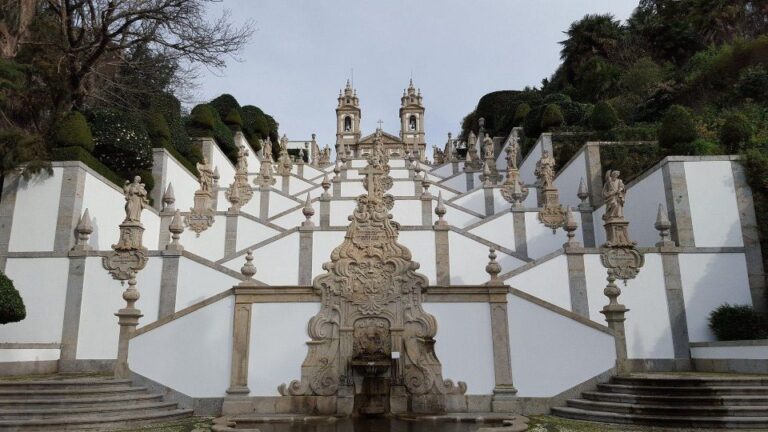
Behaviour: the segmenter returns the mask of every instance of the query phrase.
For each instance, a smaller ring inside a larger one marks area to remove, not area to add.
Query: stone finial
[[[335,165],[333,170],[334,174],[334,181],[338,181],[340,180],[341,166],[342,165],[341,161],[337,161]]]
[[[89,238],[93,231],[93,228],[89,214],[89,210],[86,208],[81,217],[76,227],[76,232],[77,236],[76,243],[72,250],[81,251],[91,250],[92,249],[88,244]]]
[[[307,193],[305,203],[303,209],[302,207],[302,212],[306,219],[306,220],[302,222],[301,227],[310,227],[315,226],[311,219],[315,212],[312,206],[311,201],[310,195],[311,194]]]
[[[252,252],[253,251],[249,249],[247,252],[245,259],[246,259],[246,263],[241,267],[241,273],[249,279],[251,279],[256,273],[256,267],[252,262],[254,259]]]
[[[485,119],[482,117],[478,119],[478,124],[479,128],[484,129],[485,123]]]
[[[165,191],[162,198],[163,206],[163,211],[171,211],[175,209],[175,199],[174,190],[171,182],[169,182]]]
[[[302,164],[304,163],[304,159],[305,155],[304,149],[300,149],[299,151],[299,155],[297,163]],[[305,143],[305,145],[308,145],[308,143]]]
[[[416,179],[420,179],[420,174],[422,171],[421,165],[420,165],[419,161],[413,161],[413,162],[412,166],[415,173],[415,177]]]
[[[566,222],[563,229],[567,232],[567,236],[568,240],[564,246],[566,247],[580,247],[581,245],[575,238],[575,231],[577,230],[578,226],[574,216],[573,212],[569,206],[567,210]]]
[[[321,197],[321,198],[326,199],[330,197],[330,194],[327,192],[330,188],[331,184],[327,174],[325,174],[323,179],[321,183],[321,185],[324,191]]]
[[[422,177],[421,183],[422,185],[422,193],[420,198],[425,199],[431,199],[432,197],[433,196],[429,193],[428,188],[429,188],[431,183],[427,177],[426,172],[425,172]]]
[[[667,212],[663,205],[659,203],[657,217],[654,226],[659,232],[661,239],[660,241],[656,243],[656,247],[674,247],[675,243],[670,240],[670,235],[671,223],[668,217]]]
[[[434,225],[437,227],[447,227],[448,225],[447,221],[444,220],[444,217],[447,211],[443,200],[442,193],[441,190],[438,194],[437,205],[434,211],[438,218]]]
[[[212,177],[214,184],[218,184],[218,182],[220,178],[220,174],[217,166],[215,166],[213,172]]]
[[[169,226],[169,230],[171,233],[171,237],[172,241],[166,246],[166,250],[175,250],[180,251],[184,249],[179,243],[180,237],[184,230],[184,226],[182,220],[180,210],[177,209],[175,212],[173,217]]]
[[[585,207],[589,207],[589,204],[587,200],[589,197],[589,192],[584,178],[582,176],[578,189],[577,196],[581,202],[579,206],[581,208]]]
[[[523,202],[526,198],[528,194],[528,189],[527,187],[524,189],[520,181],[514,181],[511,194],[513,207],[519,208],[523,206]]]
[[[483,165],[483,175],[484,179],[483,183],[483,187],[492,187],[493,183],[491,177],[491,170],[488,161],[486,160]]]
[[[503,283],[498,276],[501,271],[501,267],[496,260],[497,257],[495,249],[492,246],[489,250],[489,256],[488,254],[489,262],[485,268],[486,272],[490,275],[490,280],[485,285],[503,285]]]

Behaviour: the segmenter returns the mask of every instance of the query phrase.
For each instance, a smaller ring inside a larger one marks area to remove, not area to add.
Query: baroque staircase
[[[192,410],[179,408],[175,402],[165,402],[162,395],[150,393],[146,387],[132,386],[130,380],[120,380],[101,375],[61,375],[33,376],[28,379],[8,379],[0,380],[0,431],[27,431],[112,430],[145,426],[151,424],[168,422],[193,416]]]
[[[768,376],[699,374],[634,374],[629,376],[615,377],[607,384],[599,384],[596,391],[584,392],[581,398],[568,400],[566,407],[552,408],[552,415],[573,419],[599,422],[642,425],[659,425],[676,427],[744,429],[768,428]]]

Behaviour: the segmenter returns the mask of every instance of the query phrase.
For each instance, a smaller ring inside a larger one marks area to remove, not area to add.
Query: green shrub
[[[580,125],[584,123],[585,119],[588,119],[591,111],[592,105],[571,101],[564,101],[558,105],[563,115],[565,124],[570,125]]]
[[[209,102],[209,104],[218,114],[221,119],[225,119],[229,114],[233,110],[240,111],[241,108],[239,103],[236,98],[229,94],[222,94]]]
[[[749,121],[744,115],[738,113],[727,117],[720,131],[720,142],[728,152],[734,154],[747,149],[749,146],[753,131],[752,126]]]
[[[593,128],[597,130],[609,130],[614,128],[618,123],[618,117],[616,112],[610,103],[603,101],[595,105],[590,121]]]
[[[21,321],[26,317],[26,311],[24,303],[18,291],[14,286],[12,281],[0,270],[0,324],[4,324]]]
[[[688,111],[685,107],[678,105],[672,105],[665,115],[658,133],[659,146],[673,153],[679,145],[684,147],[688,144],[696,140],[697,136],[695,125]]]
[[[554,104],[547,105],[542,114],[540,126],[543,131],[547,131],[560,126],[564,123],[563,115],[559,106]]]
[[[141,118],[136,114],[108,109],[92,110],[88,116],[94,136],[95,147],[94,156],[103,163],[122,177],[126,178],[131,173],[150,168],[153,162],[152,147],[148,133]]]
[[[542,104],[560,104],[566,102],[570,102],[571,98],[567,95],[560,93],[553,93],[548,95],[543,99]]]
[[[167,122],[162,114],[156,112],[148,115],[146,122],[146,126],[149,137],[153,147],[156,148],[167,148],[172,147],[171,140],[172,136]]]
[[[513,119],[513,124],[515,127],[522,126],[526,116],[530,112],[531,108],[528,103],[523,102],[518,105],[515,111]]]
[[[94,146],[93,137],[85,117],[79,112],[73,111],[66,114],[62,119],[57,122],[52,139],[52,143],[54,147],[69,147],[76,146],[81,147],[89,151],[94,151]]]
[[[216,122],[217,113],[213,107],[208,104],[199,104],[192,109],[189,121],[190,125],[198,129],[205,131],[212,131]]]
[[[192,112],[187,124],[187,131],[190,136],[195,137],[210,137],[214,138],[221,149],[232,162],[236,164],[238,150],[234,143],[234,136],[232,130],[224,124],[217,112],[210,104],[200,104],[193,108]],[[210,123],[210,127],[206,126]]]
[[[752,306],[744,305],[731,305],[727,303],[715,309],[709,316],[709,326],[718,340],[722,341],[737,340],[745,340],[762,339],[768,337],[768,332],[764,321],[755,311]]]
[[[739,93],[742,97],[755,99],[756,100],[764,100],[768,99],[768,69],[765,67],[750,67],[741,72],[737,86]]]
[[[241,129],[243,122],[239,109],[231,109],[224,119],[224,123],[229,126],[233,127],[237,130]]]
[[[110,181],[117,186],[122,187],[124,179],[98,160],[90,153],[79,147],[65,147],[63,148],[55,148],[51,150],[51,160],[56,161],[80,161]]]

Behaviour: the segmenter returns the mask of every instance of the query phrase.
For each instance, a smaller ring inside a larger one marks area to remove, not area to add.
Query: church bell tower
[[[337,132],[336,149],[338,154],[339,145],[343,142],[346,149],[355,148],[361,137],[360,129],[361,109],[360,111],[359,99],[348,79],[344,90],[339,93],[336,111],[337,117]]]
[[[408,150],[412,149],[415,141],[419,154],[417,159],[424,161],[426,154],[426,147],[424,127],[424,113],[425,111],[420,90],[416,90],[411,79],[408,87],[404,92],[401,98],[401,107],[399,111],[400,115],[401,125],[400,137]]]

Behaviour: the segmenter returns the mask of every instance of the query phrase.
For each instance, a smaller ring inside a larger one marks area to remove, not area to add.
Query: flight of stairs
[[[696,428],[725,428],[730,429],[753,428],[768,428],[768,376],[763,377],[757,376],[686,374],[639,374],[622,377],[614,377],[610,383],[598,385],[597,391],[583,393],[581,399],[569,399],[566,407],[552,408],[552,414],[566,418],[599,422]]]
[[[149,393],[146,387],[133,387],[129,380],[116,380],[109,376],[91,375],[72,376],[62,375],[49,375],[23,379],[13,378],[0,380],[0,431],[17,431],[114,430],[168,422],[192,416],[192,410],[178,408],[176,403],[163,401],[162,395]]]

